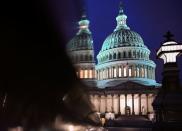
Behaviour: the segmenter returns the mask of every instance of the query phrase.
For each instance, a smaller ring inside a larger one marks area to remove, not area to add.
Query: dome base
[[[160,86],[160,84],[158,83],[156,83],[156,81],[152,79],[142,78],[119,78],[121,79],[116,78],[118,79],[113,79],[101,80],[97,82],[97,84],[98,88],[113,87],[118,85],[127,81],[130,81],[138,83],[142,85],[151,86]]]

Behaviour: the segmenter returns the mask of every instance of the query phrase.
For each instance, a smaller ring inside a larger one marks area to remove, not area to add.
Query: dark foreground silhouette
[[[65,25],[65,17],[69,19],[69,12],[63,12],[68,8],[72,7],[68,5],[75,5],[79,10],[79,1],[75,2],[70,0],[66,2],[59,1],[60,8],[61,14],[66,14],[59,17],[62,22],[60,27],[65,27],[56,30],[54,21],[52,19],[50,14],[49,5],[51,1],[44,1],[38,0],[36,1],[7,1],[7,3],[1,3],[3,15],[1,15],[1,30],[0,30],[2,38],[0,40],[1,45],[0,52],[0,62],[1,66],[0,71],[0,130],[5,130],[12,127],[22,126],[25,130],[36,129],[43,125],[50,128],[53,128],[53,124],[58,117],[67,121],[74,123],[86,124],[90,123],[95,125],[98,122],[95,116],[92,115],[94,110],[88,99],[85,86],[77,79],[73,68],[65,52],[64,47],[67,41],[64,30],[68,25]],[[79,12],[75,12],[70,9],[71,14],[79,15]],[[53,0],[54,5],[58,1]],[[68,98],[63,100],[63,98]]]

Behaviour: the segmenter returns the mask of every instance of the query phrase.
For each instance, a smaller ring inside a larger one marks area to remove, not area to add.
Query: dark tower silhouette
[[[175,41],[172,37],[174,36],[168,31],[164,36],[166,39],[158,50],[157,53],[157,58],[160,58],[164,60],[164,63],[162,77],[163,75],[162,83],[162,87],[159,92],[153,103],[154,111],[155,109],[157,128],[155,129],[162,130],[167,130],[172,129],[170,130],[177,129],[175,130],[182,129],[181,123],[182,121],[182,100],[181,102],[182,96],[182,91],[180,87],[179,73],[179,69],[177,65],[176,58],[176,57],[180,55],[182,51],[182,45],[176,42]]]

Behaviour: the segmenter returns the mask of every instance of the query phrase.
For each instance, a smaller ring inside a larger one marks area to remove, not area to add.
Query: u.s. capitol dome
[[[112,87],[127,81],[131,81],[139,83],[143,85],[154,86],[157,84],[155,80],[155,72],[156,64],[149,58],[150,52],[150,50],[146,47],[142,38],[139,34],[134,31],[130,30],[126,23],[127,17],[124,13],[122,6],[119,11],[119,15],[116,17],[117,25],[113,32],[106,38],[98,55],[97,56],[98,63],[96,67],[97,73],[97,85],[99,88]]]

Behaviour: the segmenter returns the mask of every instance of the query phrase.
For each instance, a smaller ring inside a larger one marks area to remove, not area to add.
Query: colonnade
[[[150,66],[142,65],[126,65],[122,66],[118,66],[106,67],[102,69],[98,69],[97,72],[97,79],[100,80],[116,78],[123,77],[129,77],[142,78],[155,79],[155,68]]]
[[[99,63],[103,63],[103,62],[115,60],[122,59],[138,59],[149,60],[149,54],[150,54],[146,48],[135,49],[137,48],[135,47],[130,47],[130,49],[125,48],[123,52],[123,50],[117,51],[118,50],[114,50],[111,52],[104,52],[101,54],[99,54],[98,61]],[[123,46],[122,48],[124,48]]]
[[[81,54],[76,54],[75,56],[71,56],[71,60],[72,59],[74,63],[83,62],[84,61],[85,62],[90,61],[94,61],[94,56],[91,54],[83,54],[85,55]]]
[[[95,69],[91,68],[84,68],[77,71],[77,76],[82,79],[85,78],[86,79],[90,79],[88,78],[92,79],[96,78],[96,76]]]
[[[102,113],[110,112],[114,112],[115,114],[128,115],[145,115],[148,113],[154,112],[153,111],[152,103],[155,97],[154,94],[114,94],[102,95],[98,95],[94,94],[96,95],[90,95],[91,101],[95,107],[96,111]]]

